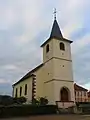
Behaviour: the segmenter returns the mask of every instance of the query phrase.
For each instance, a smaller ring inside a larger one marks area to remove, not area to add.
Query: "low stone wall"
[[[66,102],[56,101],[56,106],[57,104],[58,108],[64,108],[62,109],[67,108],[68,108],[76,105],[73,103],[75,102],[71,101]]]

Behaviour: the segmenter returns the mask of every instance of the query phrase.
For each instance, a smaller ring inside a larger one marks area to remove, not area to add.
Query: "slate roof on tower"
[[[51,33],[50,38],[55,38],[53,37],[58,38],[60,38],[58,39],[63,38],[63,36],[60,29],[56,19],[55,18],[53,25]]]
[[[58,39],[56,40],[61,40],[66,41],[72,43],[72,41],[65,38],[63,36],[59,27],[57,20],[55,19],[53,23],[53,24],[50,36],[48,40],[44,42],[41,46],[42,47],[50,40],[54,38]]]

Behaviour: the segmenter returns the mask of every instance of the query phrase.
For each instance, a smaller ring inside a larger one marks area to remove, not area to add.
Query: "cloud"
[[[53,8],[56,7],[57,9],[57,19],[61,27],[61,29],[65,37],[69,39],[74,40],[74,42],[72,45],[73,62],[74,72],[74,79],[78,82],[80,81],[81,84],[86,84],[85,79],[88,83],[90,77],[89,74],[89,51],[89,47],[87,48],[90,42],[89,41],[90,35],[89,37],[89,32],[81,36],[81,38],[80,38],[74,34],[78,32],[83,29],[81,28],[85,28],[86,22],[86,18],[89,22],[88,12],[90,1],[88,0],[87,1],[83,0],[58,0],[51,2],[53,1],[35,0],[32,1],[28,0],[14,0],[16,1],[8,0],[4,0],[1,2],[0,0],[0,53],[0,80],[6,84],[10,84],[6,86],[8,86],[17,81],[25,74],[30,70],[40,63],[42,62],[42,51],[40,47],[39,47],[41,43],[46,40],[50,33],[51,28],[52,24],[53,12]],[[7,89],[3,90],[7,93]],[[84,66],[84,70],[83,68],[82,66]],[[87,27],[89,26],[88,24]]]
[[[76,40],[72,45],[72,49],[73,51],[72,50],[73,54],[75,54],[81,50],[86,47],[90,44],[90,33],[88,34],[87,34],[80,39]],[[87,54],[87,53],[86,52],[86,54]]]
[[[3,66],[3,69],[10,70],[16,70],[18,68],[14,65],[10,65],[12,64],[8,65],[10,64]]]
[[[2,94],[3,95],[7,95],[5,94],[9,95],[12,95],[12,88],[11,84],[7,83],[2,83],[4,84],[0,84],[0,96]]]
[[[0,79],[0,84],[8,83],[10,82],[3,79]]]
[[[90,76],[89,72],[90,70],[90,58],[89,54],[90,48],[90,34],[87,34],[80,39],[75,41],[72,45],[72,51],[73,57],[72,55],[73,61],[74,75],[74,80],[78,82],[83,85],[87,84],[88,82],[89,84]]]
[[[85,28],[86,26],[85,27],[86,23],[86,19],[87,20],[90,18],[88,17],[89,13],[89,8],[88,10],[90,3],[90,1],[88,0],[87,1],[81,0],[77,1],[79,0],[66,0],[68,1],[64,0],[61,0],[57,2],[57,12],[58,10],[57,14],[57,18],[59,18],[59,20],[64,36],[70,39],[75,39],[71,36],[74,34],[78,31],[79,33],[79,29]]]

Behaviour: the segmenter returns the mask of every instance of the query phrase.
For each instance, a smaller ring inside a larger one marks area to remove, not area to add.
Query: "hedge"
[[[55,105],[47,105],[43,106],[29,105],[19,105],[15,106],[12,106],[0,107],[0,117],[7,117],[22,116],[35,115],[39,115],[52,114],[56,114],[57,108],[57,106]]]

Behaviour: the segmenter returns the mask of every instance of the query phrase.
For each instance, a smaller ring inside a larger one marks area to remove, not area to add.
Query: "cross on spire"
[[[50,37],[51,38],[55,38],[59,39],[63,38],[63,36],[59,27],[58,23],[56,19],[56,14],[57,12],[55,7],[53,14],[54,14],[54,20],[51,32]]]
[[[54,20],[56,20],[56,14],[57,12],[55,7],[54,10],[54,14],[53,12],[54,16]]]

